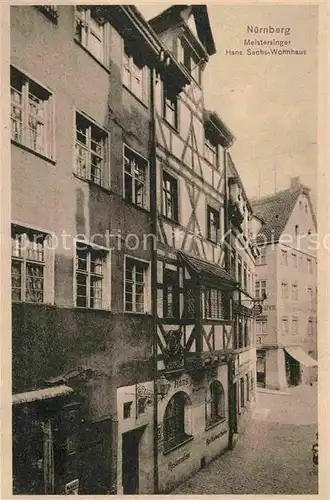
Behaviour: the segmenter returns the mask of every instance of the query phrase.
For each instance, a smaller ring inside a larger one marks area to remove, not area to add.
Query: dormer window
[[[185,66],[190,73],[194,80],[199,84],[201,83],[201,68],[199,63],[199,59],[196,53],[192,47],[184,37],[180,39],[178,46],[178,57],[179,61]]]

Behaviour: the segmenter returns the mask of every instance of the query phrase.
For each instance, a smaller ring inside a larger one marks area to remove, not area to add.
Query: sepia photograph
[[[327,244],[319,238],[318,215],[319,4],[315,3],[253,3],[169,4],[158,2],[133,4],[10,5],[9,14],[8,88],[3,92],[8,103],[8,142],[11,182],[10,221],[4,230],[11,239],[11,288],[3,292],[10,295],[11,389],[11,495],[319,495],[318,434],[318,251]]]

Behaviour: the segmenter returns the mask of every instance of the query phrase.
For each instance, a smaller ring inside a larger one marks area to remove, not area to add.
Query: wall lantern
[[[168,393],[171,385],[170,383],[165,377],[163,374],[157,381],[156,383],[157,385],[157,393],[160,397],[162,400]]]

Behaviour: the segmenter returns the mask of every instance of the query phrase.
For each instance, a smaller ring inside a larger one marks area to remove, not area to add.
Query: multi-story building
[[[232,417],[233,433],[238,433],[244,428],[247,421],[251,416],[251,407],[255,404],[256,367],[255,328],[255,319],[260,313],[263,302],[262,297],[255,298],[254,290],[255,286],[255,262],[258,255],[257,245],[252,237],[254,215],[241,180],[230,154],[228,152],[228,171],[227,175],[228,183],[228,239],[229,247],[227,264],[232,275],[238,283],[238,289],[234,293],[233,319],[234,323],[234,346],[232,393],[231,399],[233,408]]]
[[[256,216],[254,230],[257,235],[260,254],[257,260],[255,290],[257,298],[265,293],[267,297],[262,314],[256,321],[257,367],[258,385],[278,389],[302,383],[311,383],[316,379],[317,337],[317,247],[316,221],[308,189],[300,183],[299,178],[293,178],[289,189],[253,201],[252,206]]]
[[[215,49],[206,6],[174,6],[147,23],[134,6],[17,6],[11,8],[12,236],[13,364],[13,440],[14,492],[27,494],[57,493],[122,494],[167,491],[232,445],[233,436],[240,428],[240,415],[247,414],[255,391],[252,306],[255,249],[250,240],[251,207],[228,151],[235,137],[218,115],[203,108],[203,70]],[[234,271],[231,255],[242,233],[245,243],[237,251]]]
[[[58,493],[77,488],[79,478],[79,493],[104,493],[118,491],[117,480],[129,490],[132,460],[129,449],[137,434],[128,434],[122,440],[122,432],[130,430],[130,417],[140,429],[141,455],[152,440],[152,424],[143,428],[145,418],[143,405],[137,410],[134,389],[125,403],[117,396],[117,388],[132,386],[151,377],[152,365],[153,324],[150,292],[152,245],[150,238],[138,244],[140,236],[149,234],[153,225],[150,210],[150,152],[152,112],[150,93],[150,75],[155,66],[161,75],[162,67],[174,77],[183,73],[174,58],[168,58],[166,67],[161,61],[164,52],[159,40],[136,9],[130,6],[85,7],[63,6],[18,6],[11,8],[12,238],[13,359],[14,489],[17,493]],[[142,460],[139,473],[145,478],[140,491],[153,491],[152,475],[144,473]],[[124,465],[117,478],[117,461]]]

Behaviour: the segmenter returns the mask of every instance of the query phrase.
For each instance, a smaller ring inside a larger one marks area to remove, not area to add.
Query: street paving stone
[[[290,395],[258,394],[256,407],[253,420],[249,423],[243,435],[241,435],[234,450],[229,451],[198,472],[182,485],[172,492],[172,494],[280,494],[284,495],[297,494],[318,494],[318,481],[317,472],[313,466],[311,449],[314,442],[317,429],[316,387],[290,390]]]

